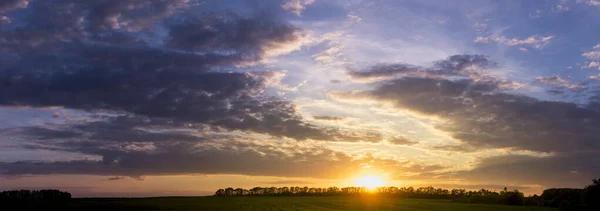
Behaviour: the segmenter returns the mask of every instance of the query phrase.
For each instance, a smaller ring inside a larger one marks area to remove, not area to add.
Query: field
[[[290,211],[303,210],[320,211],[349,210],[362,211],[371,210],[384,211],[388,210],[407,211],[459,211],[463,210],[474,211],[551,211],[555,209],[536,207],[495,205],[455,203],[447,200],[423,199],[412,199],[365,196],[360,197],[344,196],[308,196],[306,197],[172,197],[150,198],[115,199],[103,199],[95,198],[83,199],[85,198],[74,199],[69,203],[68,208],[62,206],[60,210],[107,210],[111,211],[122,210],[189,210],[212,211],[228,210],[251,211]],[[46,209],[52,206],[45,206]]]

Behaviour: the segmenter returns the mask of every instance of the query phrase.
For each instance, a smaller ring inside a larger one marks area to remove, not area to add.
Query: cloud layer
[[[189,173],[229,173],[271,175],[322,176],[334,173],[308,174],[304,169],[324,168],[339,165],[348,168],[359,165],[347,155],[329,151],[286,153],[270,148],[257,149],[254,145],[247,146],[237,139],[252,139],[253,135],[301,140],[348,141],[381,141],[380,135],[318,126],[307,122],[298,114],[292,102],[264,93],[280,73],[261,70],[258,63],[257,68],[247,69],[238,67],[260,62],[267,54],[297,48],[302,37],[302,30],[284,22],[271,12],[259,12],[249,15],[226,13],[209,13],[192,10],[197,5],[187,0],[150,1],[146,0],[104,1],[82,1],[57,0],[53,1],[11,1],[0,3],[0,13],[7,14],[6,20],[18,19],[20,23],[0,32],[0,53],[5,59],[0,60],[0,105],[44,107],[53,106],[120,115],[99,121],[74,124],[9,129],[2,131],[2,135],[21,140],[21,148],[81,153],[87,155],[100,156],[102,160],[80,160],[49,162],[27,161],[1,164],[2,174],[51,174],[56,173],[141,176],[145,175]],[[198,146],[208,141],[216,145]]]
[[[373,84],[374,89],[365,91],[341,92],[330,92],[331,97],[345,99],[369,99],[393,104],[398,109],[411,111],[418,114],[440,118],[442,122],[435,124],[436,128],[449,134],[463,144],[456,146],[439,146],[434,148],[445,150],[471,151],[485,149],[508,149],[552,153],[552,157],[538,158],[531,156],[504,156],[485,159],[472,171],[462,172],[462,176],[475,175],[481,173],[477,179],[485,179],[485,175],[499,175],[494,172],[513,168],[515,179],[521,181],[526,179],[544,177],[548,182],[557,183],[562,179],[573,179],[580,182],[582,178],[592,176],[599,173],[594,166],[600,158],[597,154],[600,150],[600,143],[596,137],[600,137],[600,133],[596,128],[600,127],[600,111],[598,106],[593,103],[582,105],[567,102],[545,101],[523,95],[507,92],[503,85],[508,82],[492,78],[482,80],[471,72],[468,67],[472,65],[476,57],[479,65],[491,63],[484,57],[465,55],[458,55],[434,64],[434,68],[418,68],[425,72],[421,77],[410,75],[399,77],[391,77],[385,81]],[[394,65],[376,66],[361,72],[361,75],[387,73],[394,72],[387,68]],[[563,79],[555,77],[537,79],[543,83],[564,83]],[[491,164],[494,160],[510,159],[511,163]],[[536,165],[543,166],[543,169],[529,168]],[[437,77],[430,77],[434,72]],[[511,158],[523,158],[515,160]]]

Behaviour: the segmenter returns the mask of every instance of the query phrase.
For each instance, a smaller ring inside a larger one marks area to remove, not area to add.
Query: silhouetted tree
[[[552,188],[544,190],[541,196],[544,206],[559,208],[566,210],[577,209],[581,203],[582,194],[584,189],[566,188]]]
[[[71,199],[71,194],[67,192],[56,190],[47,189],[45,190],[16,190],[4,191],[0,192],[0,210],[36,210],[51,208],[59,208],[62,206],[66,206],[67,202]]]
[[[225,195],[228,196],[233,196],[234,190],[233,188],[229,187],[225,189]]]
[[[525,200],[524,194],[520,192],[517,190],[510,191],[505,187],[503,191],[500,192],[500,196],[499,201],[500,204],[513,205],[523,205]]]
[[[600,210],[600,178],[598,179],[594,179],[592,180],[592,184],[585,187],[582,194],[582,201],[587,210]]]
[[[6,191],[0,192],[0,201],[6,202],[7,201],[27,201],[50,200],[67,200],[71,198],[71,194],[63,191],[50,189],[46,189],[42,190],[16,190]]]
[[[215,196],[226,196],[225,191],[224,189],[218,189],[215,194]]]

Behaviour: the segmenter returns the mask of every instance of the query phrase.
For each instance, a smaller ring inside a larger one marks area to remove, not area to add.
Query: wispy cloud
[[[548,44],[549,44],[551,40],[555,36],[547,36],[533,35],[528,37],[524,39],[512,38],[508,38],[504,36],[496,35],[485,37],[480,36],[475,39],[474,42],[479,43],[486,43],[495,42],[504,44],[510,46],[514,46],[525,45],[530,46],[537,49],[542,48]]]
[[[600,1],[598,0],[584,0],[583,2],[588,5],[593,6],[600,6]]]
[[[282,8],[295,14],[299,16],[300,16],[302,12],[306,7],[307,6],[312,4],[317,0],[286,0],[281,6]]]
[[[584,53],[583,52],[582,56],[589,58],[587,59],[600,60],[600,44],[599,44],[595,46],[594,46],[592,50]]]

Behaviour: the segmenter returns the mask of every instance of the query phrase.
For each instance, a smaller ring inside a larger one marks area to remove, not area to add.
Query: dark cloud
[[[381,134],[368,131],[354,131],[320,126],[308,123],[300,115],[291,101],[269,96],[267,88],[277,79],[278,73],[259,70],[263,66],[258,64],[265,56],[295,49],[301,41],[302,33],[300,29],[286,23],[273,14],[258,11],[255,15],[194,11],[187,9],[194,4],[186,0],[127,0],[123,1],[93,0],[87,1],[54,0],[32,2],[23,13],[13,16],[18,24],[0,32],[0,106],[55,106],[83,110],[101,115],[108,113],[108,117],[95,121],[45,125],[34,127],[3,129],[0,133],[19,141],[19,148],[84,154],[91,159],[62,161],[32,161],[0,162],[0,174],[7,176],[31,174],[83,174],[108,176],[112,178],[129,177],[142,180],[144,175],[166,175],[191,173],[210,174],[235,174],[310,177],[345,177],[365,163],[401,168],[401,163],[369,157],[356,159],[352,156],[321,147],[307,147],[282,138],[286,137],[298,140],[351,141],[380,142]],[[275,138],[279,141],[255,140],[257,136]]]
[[[347,70],[348,75],[355,79],[365,79],[384,78],[388,78],[398,74],[405,73],[412,73],[422,71],[419,67],[416,67],[404,64],[389,64],[385,65],[381,64],[383,65],[378,65],[374,66],[367,70],[358,71],[351,69]]]
[[[315,116],[312,118],[316,120],[329,121],[342,121],[347,119],[343,117],[326,116]]]
[[[159,23],[173,14],[177,10],[189,7],[188,0],[125,0],[121,1],[99,0],[81,1],[65,0],[32,1],[26,10],[19,15],[24,17],[19,20],[27,23],[15,27],[14,29],[2,31],[0,35],[1,43],[9,49],[2,49],[8,53],[26,52],[32,48],[50,48],[63,45],[67,43],[120,41],[116,44],[122,44],[125,39],[134,40],[134,35],[127,32],[137,32],[143,30],[147,34],[151,34],[155,23]],[[114,34],[119,34],[120,38],[116,39]]]
[[[371,99],[393,103],[399,109],[409,110],[422,115],[433,116],[444,119],[434,127],[449,134],[462,143],[458,145],[443,145],[431,147],[436,150],[470,152],[492,148],[503,148],[544,152],[549,153],[544,157],[537,157],[529,155],[505,155],[481,159],[474,169],[448,173],[434,172],[428,175],[432,178],[454,178],[463,181],[482,183],[511,184],[530,184],[551,187],[563,186],[570,187],[580,187],[599,174],[598,170],[600,143],[596,137],[600,137],[600,108],[592,96],[588,104],[577,104],[570,102],[546,101],[527,96],[505,92],[504,86],[510,82],[489,78],[478,80],[466,72],[469,65],[485,66],[494,63],[483,60],[484,57],[467,57],[462,55],[435,63],[434,68],[448,71],[440,71],[439,77],[419,76],[406,76],[372,84],[376,88],[365,91],[341,92],[330,92],[333,97],[346,98]],[[568,80],[556,76],[537,78],[538,83],[557,85],[566,89],[576,89],[575,84],[570,84]],[[457,75],[469,75],[469,77],[453,77]]]
[[[154,117],[169,118],[175,121],[180,121],[196,123],[209,123],[241,130],[253,130],[279,136],[296,136],[290,134],[296,134],[303,137],[296,137],[303,139],[311,137],[321,139],[326,135],[314,126],[304,123],[300,117],[296,114],[293,106],[288,102],[274,98],[254,96],[263,90],[265,86],[263,77],[255,74],[239,73],[193,73],[180,71],[174,72],[138,72],[108,71],[100,69],[91,69],[72,74],[64,73],[57,73],[44,77],[38,77],[31,75],[4,76],[6,82],[0,95],[0,103],[7,105],[60,106],[82,109],[105,109],[129,112]]]
[[[79,39],[91,38],[104,35],[102,33],[120,30],[127,32],[133,32],[155,28],[155,23],[159,23],[172,15],[177,11],[193,6],[189,0],[123,0],[119,1],[101,0],[78,1],[74,0],[58,0],[34,1],[28,6],[28,1],[14,0],[6,0],[0,6],[0,12],[18,8],[29,7],[23,15],[27,14],[23,21],[27,21],[26,25],[3,34],[3,38],[10,43],[18,42],[22,44],[36,45],[50,41],[73,41]]]
[[[340,80],[332,80],[329,82],[336,84],[342,83],[342,81]]]
[[[394,78],[398,76],[423,77],[430,78],[438,78],[444,76],[472,76],[477,77],[480,75],[481,69],[488,69],[498,66],[495,62],[490,61],[486,56],[480,55],[454,55],[445,60],[434,62],[432,67],[421,67],[408,64],[379,64],[363,70],[358,70],[350,69],[346,71],[351,78],[361,81],[386,80]]]
[[[438,150],[448,151],[463,152],[474,152],[479,150],[479,149],[469,145],[440,145],[436,146],[432,146],[431,149]]]
[[[180,142],[172,141],[168,142],[138,143],[123,141],[118,142],[106,141],[82,140],[47,142],[31,145],[29,149],[56,150],[60,151],[75,152],[101,156],[103,160],[83,160],[44,162],[29,161],[7,162],[0,163],[0,174],[4,175],[43,174],[69,174],[114,175],[136,177],[147,175],[165,175],[194,173],[209,174],[233,174],[330,178],[342,178],[355,171],[366,163],[373,166],[381,166],[385,168],[404,168],[403,164],[390,160],[384,160],[371,157],[356,159],[346,154],[319,147],[305,147],[294,144],[266,144],[262,141],[236,141],[234,136],[227,139],[214,139],[196,142]]]
[[[121,180],[125,179],[125,177],[119,176],[115,176],[113,177],[109,177],[108,180],[113,181],[117,180]]]
[[[566,78],[557,75],[549,77],[537,77],[534,83],[537,83],[550,86],[550,88],[546,90],[549,93],[555,95],[562,95],[568,92],[578,93],[582,93],[588,90],[588,86],[591,82],[591,80],[587,80],[582,82],[571,82],[571,78]]]
[[[206,15],[198,16],[187,16],[178,21],[169,28],[169,38],[167,41],[167,46],[178,49],[195,50],[213,49],[222,51],[247,52],[254,52],[263,53],[270,49],[279,47],[298,40],[300,37],[298,28],[273,20],[269,14],[263,14],[259,16],[251,18],[245,18],[230,14],[223,16]]]
[[[112,176],[126,176],[138,179],[146,175],[199,174],[233,174],[305,177],[344,177],[366,164],[392,169],[397,168],[407,171],[421,171],[405,163],[368,156],[357,159],[347,154],[316,146],[307,146],[294,141],[257,140],[253,137],[241,132],[232,132],[215,125],[178,123],[168,119],[158,118],[120,116],[98,121],[78,124],[50,125],[35,127],[3,129],[0,134],[9,136],[20,143],[19,148],[34,150],[44,150],[77,153],[100,160],[89,159],[66,161],[25,161],[0,163],[0,174],[7,176],[30,174],[82,174]],[[347,137],[357,139],[352,141],[376,141],[359,137],[366,136],[358,132],[337,131]]]
[[[356,133],[330,128],[322,128],[305,122],[291,102],[274,97],[268,97],[264,92],[277,74],[273,72],[241,72],[236,66],[257,62],[268,52],[293,45],[300,39],[299,29],[276,19],[276,16],[262,13],[256,16],[248,17],[228,13],[224,14],[210,13],[173,15],[177,11],[188,8],[187,0],[150,1],[146,0],[108,1],[57,1],[50,3],[37,3],[30,5],[32,14],[23,19],[29,24],[14,29],[0,32],[1,42],[8,44],[8,52],[16,56],[0,61],[5,63],[0,69],[0,105],[57,106],[91,111],[104,110],[130,113],[155,118],[162,118],[181,123],[216,125],[233,130],[250,131],[295,139],[342,140],[357,140],[362,138]],[[164,38],[148,30],[155,24],[161,24],[167,28],[169,34]]]
[[[521,184],[538,184],[547,187],[582,187],[590,182],[590,180],[600,174],[600,157],[598,151],[582,151],[578,152],[563,153],[546,157],[537,157],[522,155],[507,155],[487,158],[483,159],[472,170],[455,172],[452,176],[464,179],[470,181],[483,181],[492,182],[500,184],[514,184],[516,180]]]
[[[4,1],[0,2],[0,14],[9,12],[12,10],[20,8],[25,8],[28,6],[29,2],[28,0],[2,0]]]
[[[477,68],[486,69],[495,67],[498,65],[494,62],[489,60],[487,56],[481,55],[473,55],[464,54],[460,55],[454,55],[449,57],[445,60],[438,61],[434,63],[433,71],[440,74],[449,75],[459,75],[472,74],[473,71],[477,72],[477,70],[472,70]]]
[[[116,2],[108,0],[97,0],[93,1],[76,2],[80,3],[83,8],[89,8],[88,15],[89,26],[92,32],[100,32],[119,29],[123,29],[126,31],[136,31],[152,27],[154,22],[161,20],[172,15],[176,10],[189,7],[190,0],[162,0],[158,1],[142,0],[125,0]],[[71,3],[74,1],[66,1]]]
[[[600,133],[597,129],[600,125],[600,113],[592,108],[566,102],[544,101],[522,95],[505,93],[502,88],[503,82],[491,80],[479,81],[470,79],[430,78],[406,77],[379,83],[374,90],[359,92],[336,94],[340,97],[365,97],[393,103],[399,108],[413,111],[421,114],[437,116],[449,121],[436,125],[438,129],[448,132],[455,138],[462,141],[468,147],[457,147],[463,150],[471,147],[480,148],[509,148],[547,152],[566,152],[584,148],[589,149],[600,149],[600,143],[593,137],[598,137]],[[438,62],[439,66],[448,69],[459,69],[465,66],[454,62],[451,56],[449,61]],[[487,64],[491,63],[478,60],[477,64]],[[473,61],[471,60],[454,59],[458,61]]]
[[[388,143],[389,142],[396,145],[411,145],[418,144],[418,142],[414,141],[411,140],[405,137],[394,137],[390,139],[388,139]]]
[[[0,134],[4,134],[13,137],[21,137],[25,140],[31,140],[23,144],[29,147],[35,148],[43,146],[47,143],[51,143],[54,149],[67,148],[72,146],[87,147],[94,148],[94,145],[88,145],[80,140],[98,141],[105,143],[112,143],[116,146],[131,143],[150,143],[160,142],[164,143],[175,142],[197,142],[205,139],[195,134],[206,130],[212,132],[211,128],[201,125],[185,125],[158,119],[142,118],[118,117],[107,120],[80,124],[69,125],[55,125],[43,127],[36,127],[14,128],[0,130]],[[218,128],[214,130],[218,133]]]

